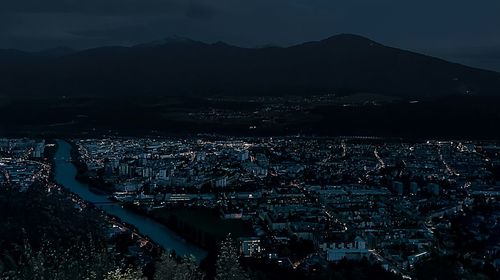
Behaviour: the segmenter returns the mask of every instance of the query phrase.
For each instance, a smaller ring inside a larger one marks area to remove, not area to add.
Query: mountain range
[[[139,96],[143,95],[162,96],[207,96],[306,95],[330,93],[346,94],[355,93],[369,93],[393,96],[404,99],[426,99],[454,95],[496,96],[500,94],[500,73],[473,68],[424,55],[386,46],[358,35],[342,34],[322,40],[286,47],[243,48],[220,42],[210,44],[183,38],[172,38],[130,47],[103,47],[79,51],[62,48],[36,53],[29,53],[13,50],[0,50],[0,95],[11,96]]]
[[[35,63],[48,62],[52,59],[58,58],[76,52],[69,48],[61,47],[54,48],[36,52],[30,52],[22,51],[14,49],[4,49],[0,50],[0,65],[4,66],[10,66],[22,64],[26,64],[27,65]]]

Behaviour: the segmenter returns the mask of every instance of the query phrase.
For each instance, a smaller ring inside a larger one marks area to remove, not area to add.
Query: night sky
[[[365,36],[385,44],[439,56],[466,63],[500,70],[500,0],[494,0],[333,0],[0,0],[0,48],[13,48],[31,51],[63,46],[79,49],[109,45],[131,45],[155,40],[175,35],[208,42],[223,41],[240,46],[289,45],[302,42],[321,39],[340,33],[353,33]]]

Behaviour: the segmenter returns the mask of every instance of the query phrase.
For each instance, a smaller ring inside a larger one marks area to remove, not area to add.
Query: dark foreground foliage
[[[45,186],[35,184],[24,192],[20,192],[7,186],[0,189],[0,210],[2,214],[0,218],[0,274],[11,279],[101,279],[109,271],[113,269],[114,264],[106,250],[106,243],[102,232],[103,224],[98,211],[83,210],[75,204],[63,193],[57,188],[52,188],[50,192]]]

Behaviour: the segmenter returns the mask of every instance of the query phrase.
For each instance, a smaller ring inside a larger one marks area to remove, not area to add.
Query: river
[[[85,200],[92,203],[99,203],[98,207],[110,214],[120,218],[123,221],[136,227],[140,233],[149,236],[152,240],[166,249],[175,250],[178,255],[193,255],[199,261],[205,257],[207,253],[202,249],[188,242],[178,235],[170,230],[165,226],[147,217],[138,214],[117,204],[113,204],[111,200],[108,199],[106,195],[101,195],[91,192],[86,184],[80,182],[75,179],[77,172],[76,166],[68,160],[72,158],[70,154],[71,149],[71,145],[65,141],[61,140],[57,140],[58,148],[55,155],[55,180],[58,184],[62,185]]]

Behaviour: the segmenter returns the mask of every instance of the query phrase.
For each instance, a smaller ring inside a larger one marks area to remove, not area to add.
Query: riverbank
[[[134,225],[124,222],[118,217],[105,212],[103,209],[98,207],[94,204],[81,198],[78,194],[71,191],[64,186],[57,183],[55,178],[56,168],[56,162],[55,158],[59,147],[58,143],[53,138],[47,141],[50,145],[48,149],[46,149],[44,156],[51,165],[50,180],[58,185],[58,191],[69,198],[75,205],[81,209],[89,209],[89,211],[94,211],[100,215],[108,225],[122,229],[120,230],[130,231],[132,237],[151,244],[150,249],[151,247],[150,253],[154,252],[155,257],[159,257],[165,250],[162,246],[158,244],[145,235],[142,235]]]
[[[230,233],[235,237],[252,236],[251,226],[247,225],[242,220],[226,220],[222,219],[217,209],[212,209],[192,207],[172,208],[173,207],[160,208],[151,210],[132,203],[124,203],[123,207],[145,217],[150,218],[167,227],[187,241],[199,247],[209,251],[216,251],[218,242],[224,238]],[[70,142],[71,148],[71,159],[77,168],[76,180],[89,185],[89,190],[97,194],[106,194],[111,200],[115,201],[110,195],[114,190],[112,185],[103,186],[102,176],[99,176],[99,172],[95,172],[95,176],[91,176],[86,165],[82,160],[77,147],[74,143]]]
[[[187,240],[209,251],[217,251],[217,244],[229,234],[236,238],[253,236],[252,226],[241,220],[226,220],[221,218],[217,209],[211,209],[196,207],[167,207],[148,210],[139,207],[133,204],[128,203],[123,206],[140,214],[153,219],[161,223]]]
[[[79,181],[84,184],[88,185],[89,190],[97,194],[110,196],[113,192],[113,186],[101,180],[99,174],[90,174],[87,165],[82,161],[78,152],[78,147],[72,141],[68,141],[64,140],[71,146],[70,154],[70,158],[71,162],[76,166],[77,172],[75,179]]]
[[[58,183],[64,186],[81,197],[88,202],[98,206],[109,215],[115,216],[125,223],[132,225],[144,236],[148,236],[150,240],[153,240],[164,248],[170,250],[175,250],[179,256],[192,255],[199,261],[206,257],[207,252],[189,242],[169,229],[164,225],[152,219],[136,213],[128,209],[122,207],[109,199],[106,195],[97,194],[89,190],[89,186],[75,179],[78,173],[76,166],[67,160],[71,158],[70,154],[72,147],[68,142],[61,140],[57,140],[58,148],[55,156],[56,168],[55,178]]]

